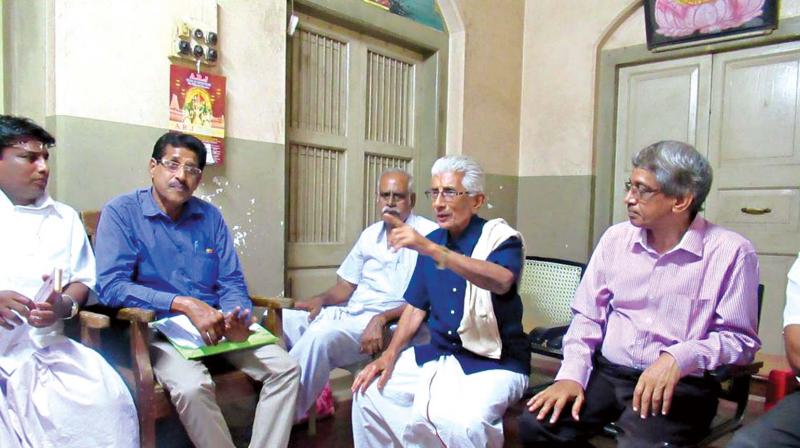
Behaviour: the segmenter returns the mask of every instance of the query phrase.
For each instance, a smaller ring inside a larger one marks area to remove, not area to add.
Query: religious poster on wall
[[[225,106],[226,78],[222,76],[200,72],[190,68],[171,64],[170,74],[169,129],[194,135],[200,139],[206,146],[208,154],[206,164],[221,164],[224,160],[224,154],[225,120],[224,116]]]
[[[381,8],[387,11],[407,18],[440,31],[445,31],[444,23],[435,0],[363,0],[367,3]]]

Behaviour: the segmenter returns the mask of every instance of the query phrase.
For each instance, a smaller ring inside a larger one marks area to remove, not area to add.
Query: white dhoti
[[[446,446],[451,447],[503,447],[502,417],[509,406],[520,399],[529,381],[526,375],[505,370],[496,369],[465,375],[459,363],[454,356],[444,356],[426,363],[421,367],[416,365],[414,349],[410,348],[403,351],[397,361],[391,377],[382,391],[377,390],[377,377],[364,394],[356,393],[353,398],[352,421],[355,447],[401,446],[414,447]]]
[[[292,357],[296,359],[301,367],[301,379],[296,411],[296,421],[304,418],[326,384],[333,369],[350,366],[354,364],[368,361],[371,356],[360,351],[361,335],[370,321],[377,313],[365,312],[351,315],[344,307],[324,307],[312,323],[308,321],[309,312],[296,310],[285,310],[283,316],[283,331],[287,349]],[[421,327],[411,344],[427,342],[429,335],[426,325]]]
[[[35,351],[9,375],[0,370],[0,377],[5,384],[5,393],[0,398],[0,424],[10,426],[0,429],[0,444],[4,447],[139,447],[138,421],[135,406],[128,390],[116,372],[94,351],[68,339],[64,339]]]

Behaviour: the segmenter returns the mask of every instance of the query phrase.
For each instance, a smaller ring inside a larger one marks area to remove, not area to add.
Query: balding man
[[[399,318],[406,304],[402,296],[411,277],[417,258],[417,252],[410,250],[395,250],[389,245],[387,236],[395,226],[392,222],[379,221],[366,228],[337,272],[337,283],[326,291],[296,304],[302,310],[286,310],[284,316],[284,337],[291,356],[298,360],[302,370],[296,416],[296,420],[302,420],[326,384],[332,369],[367,360],[369,356],[383,349],[383,333],[387,324]],[[415,199],[412,174],[399,169],[390,169],[382,173],[379,180],[376,201],[383,215],[392,217],[425,235],[438,227],[430,220],[413,214]]]

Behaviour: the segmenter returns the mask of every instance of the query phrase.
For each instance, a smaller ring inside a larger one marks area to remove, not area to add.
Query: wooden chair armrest
[[[83,310],[79,312],[80,323],[82,328],[100,329],[109,328],[111,320],[109,316],[97,313],[90,311]]]
[[[295,307],[295,299],[286,297],[269,297],[254,295],[250,297],[252,301],[255,306],[263,307],[273,309],[289,309]]]
[[[117,316],[118,319],[125,320],[132,322],[136,322],[147,323],[152,322],[155,318],[155,312],[152,310],[148,310],[140,308],[123,308],[118,311]]]
[[[96,350],[101,350],[101,345],[100,330],[106,328],[110,328],[110,317],[105,315],[89,311],[84,310],[79,312],[80,328],[80,338],[82,343],[86,346]]]

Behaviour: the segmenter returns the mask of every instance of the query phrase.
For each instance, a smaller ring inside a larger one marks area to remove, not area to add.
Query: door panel
[[[627,219],[626,208],[623,203],[624,194],[623,183],[628,180],[631,170],[631,157],[640,149],[657,141],[669,139],[690,142],[703,153],[708,133],[708,121],[711,69],[711,56],[701,56],[692,58],[648,64],[619,69],[614,193],[613,218],[615,223]]]
[[[709,141],[709,160],[714,170],[715,181],[707,202],[707,216],[713,221],[741,233],[753,242],[760,254],[796,255],[800,249],[800,219],[798,193],[800,186],[800,142],[798,138],[798,83],[800,79],[800,44],[790,43],[770,47],[742,50],[715,55],[712,100],[712,111]]]
[[[389,167],[404,167],[413,171],[420,169],[417,160],[431,158],[421,155],[420,147],[435,152],[435,145],[420,139],[420,135],[437,135],[423,128],[436,128],[435,108],[421,110],[417,100],[421,87],[429,84],[435,90],[437,72],[417,70],[426,57],[420,53],[306,14],[299,14],[300,26],[289,42],[289,74],[288,185],[287,294],[301,298],[324,290],[335,282],[335,270],[344,259],[363,229],[377,219],[375,188],[380,171]]]

